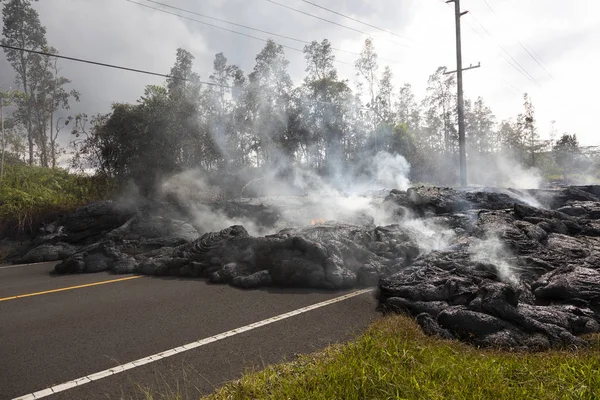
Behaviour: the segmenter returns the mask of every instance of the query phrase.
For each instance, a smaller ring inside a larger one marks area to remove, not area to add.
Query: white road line
[[[57,263],[61,260],[56,260],[58,261],[49,261],[34,263],[22,264],[10,265],[4,266],[0,266],[0,270],[5,269],[15,268],[22,267],[37,265],[53,263]]]
[[[153,362],[200,347],[235,335],[242,333],[313,310],[370,292],[374,289],[363,289],[338,297],[289,312],[222,333],[168,350],[140,359],[102,371],[89,375],[42,390],[15,398],[12,400],[32,400],[41,398],[95,381],[99,380],[106,377],[120,373],[139,366]]]

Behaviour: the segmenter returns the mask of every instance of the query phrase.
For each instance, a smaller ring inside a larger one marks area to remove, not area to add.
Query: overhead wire
[[[121,70],[155,76],[184,81],[190,81],[189,79],[161,73],[135,68],[128,67],[112,64],[58,54],[51,53],[45,51],[29,49],[2,44],[0,44],[0,48],[18,51],[61,59],[93,65]],[[195,80],[196,82],[210,86],[232,89],[231,86],[199,80]],[[187,17],[172,13],[129,0],[126,1],[146,7],[187,19]],[[226,29],[221,27],[215,26],[215,27],[263,41],[267,41],[266,40]],[[301,52],[301,50],[282,45],[284,47],[293,49]],[[155,1],[147,0],[155,3],[162,4]],[[318,101],[320,103],[328,104],[330,103]],[[201,21],[191,20],[202,23]]]
[[[334,10],[315,3],[308,0],[300,0],[313,6],[337,15],[350,20],[364,25],[380,31],[397,37],[403,39],[410,41],[417,45],[422,47],[415,47],[393,41],[391,42],[399,45],[409,48],[413,50],[421,51],[430,54],[438,54],[438,52],[429,51],[423,47],[426,46],[431,46],[431,44],[420,42],[406,36],[400,35],[394,32],[360,20]],[[373,39],[378,40],[383,39],[376,37]],[[313,16],[311,13],[307,15]],[[380,60],[386,61],[384,58]]]
[[[326,19],[304,11],[291,7],[273,0],[265,0],[271,3],[293,11],[324,21],[352,31],[366,35],[371,36],[370,34],[361,30],[344,25],[331,20]]]
[[[530,48],[518,38],[514,36],[514,38],[520,46],[536,63],[552,80],[556,81],[556,79],[552,73],[545,67],[541,57],[537,54],[533,48]],[[484,0],[496,18],[499,19],[499,17],[495,10],[491,6],[487,0]],[[564,105],[564,101],[562,97],[558,97],[558,102]],[[554,113],[557,110],[555,109]]]
[[[0,48],[4,48],[12,50],[52,57],[78,62],[90,64],[98,66],[111,68],[144,74],[184,81],[192,81],[189,79],[178,77],[167,74],[163,74],[150,71],[126,67],[83,59],[55,54],[47,52],[17,47],[8,45],[0,44]],[[232,89],[233,87],[226,85],[198,80],[195,81],[199,83],[222,88]],[[319,101],[315,101],[318,103],[334,105],[335,103]],[[367,109],[364,107],[359,107],[362,109]]]
[[[184,19],[189,20],[208,26],[233,33],[264,42],[267,42],[268,40],[254,36],[241,32],[236,31],[223,27],[198,20],[175,13],[171,12],[155,7],[145,4],[141,3],[131,0],[125,0],[125,1],[150,9],[172,15]],[[295,51],[302,52],[302,50],[291,46],[285,45],[281,46]]]
[[[220,22],[229,24],[251,30],[282,38],[285,39],[294,41],[305,44],[311,44],[311,42],[306,40],[296,38],[268,31],[242,24],[225,20],[194,11],[174,6],[153,0],[145,0],[145,1],[165,7],[177,10],[183,12]],[[353,55],[360,56],[360,53],[333,47],[330,48],[335,51]],[[398,61],[380,58],[383,61],[400,64]],[[152,8],[161,11],[165,11],[156,8]],[[180,15],[178,14],[172,13],[172,15]],[[201,22],[195,20],[192,21]],[[134,3],[137,4],[142,4],[138,3]]]
[[[518,38],[517,40],[519,44],[531,57],[549,76],[551,78],[555,80],[555,78],[551,72],[543,65],[540,58],[535,51],[531,50],[531,52]]]
[[[228,24],[263,33],[274,36],[306,44],[310,43],[310,42],[303,40],[271,32],[241,24],[225,20],[194,11],[189,10],[171,5],[156,1],[152,0],[144,0],[150,3],[156,4],[164,7],[180,11],[198,16],[209,19]]]
[[[287,5],[278,2],[273,0],[266,0],[266,1],[279,6],[302,14],[337,26],[371,37],[372,35],[369,33],[337,22],[315,15]],[[401,43],[387,39],[381,39],[388,41],[397,45],[405,47],[410,48],[411,46]]]
[[[497,42],[493,42],[502,49],[514,62],[510,60],[502,53],[498,53],[503,60],[505,61],[522,75],[540,88],[540,84],[532,77],[522,68],[519,68],[518,64],[510,54],[501,46]],[[480,32],[475,29],[468,21],[466,21],[468,26],[485,42],[485,39]],[[485,31],[491,36],[490,32],[481,24],[480,24]],[[444,0],[440,0],[441,3],[445,5],[448,4]]]
[[[517,65],[521,72],[523,74],[533,83],[539,87],[541,87],[540,83],[512,56],[495,38],[480,21],[474,14],[470,12],[469,14],[482,29],[486,34],[492,38],[497,47],[501,49],[513,62],[513,63]]]
[[[308,0],[300,0],[313,6],[324,10],[337,15],[361,24],[391,35],[395,36],[399,38],[409,40],[413,40],[408,38],[391,31],[377,26],[360,20],[331,9],[315,3]]]
[[[524,72],[520,70],[518,66],[514,64],[511,60],[501,53],[497,53],[504,61],[512,67],[523,76],[531,81],[528,76],[523,73]],[[470,24],[467,21],[467,24],[471,30],[477,34],[484,43],[486,40],[482,34],[478,31]]]
[[[495,13],[495,10],[494,9],[487,0],[483,0],[487,7],[494,13]]]
[[[521,91],[517,88],[510,82],[506,79],[506,78],[502,77],[501,78],[504,82],[507,88],[511,90],[514,93],[520,95]],[[467,23],[472,31],[476,33],[481,39],[481,40],[485,42],[485,39],[482,34],[478,31],[470,24],[469,24],[467,20]],[[498,53],[506,62],[518,71],[521,72],[511,61],[502,54]],[[439,0],[442,4],[446,5],[447,3],[443,0]]]
[[[515,38],[518,43],[525,51],[546,73],[550,78],[555,79],[551,72],[544,66],[540,56],[532,49],[529,49],[519,38]],[[496,12],[492,6],[491,6],[487,0],[484,1],[488,8],[489,8],[496,18],[500,18]]]
[[[179,14],[155,7],[135,1],[131,0],[125,0],[125,1],[150,9],[191,21],[211,27],[222,30],[232,33],[250,38],[264,42],[268,42],[268,39],[262,38],[237,31],[196,19]],[[298,52],[303,53],[302,49],[279,43],[279,45],[285,48]],[[352,64],[339,60],[334,61],[338,63],[352,66]]]
[[[105,67],[122,70],[144,74],[185,81],[189,81],[189,79],[182,78],[167,74],[158,73],[146,70],[127,67],[95,61],[56,54],[48,52],[23,48],[2,44],[0,46],[2,48],[34,54],[62,59]],[[232,88],[231,87],[215,83],[197,80],[197,82],[203,84],[228,88]]]

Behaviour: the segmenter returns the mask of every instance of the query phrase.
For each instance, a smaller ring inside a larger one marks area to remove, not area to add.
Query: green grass
[[[71,174],[65,170],[15,164],[5,166],[4,178],[0,184],[0,235],[6,235],[22,233],[32,229],[41,221],[58,213],[68,211],[78,206],[103,197],[107,192],[108,186],[105,182],[93,177]]]
[[[330,347],[322,352],[300,357],[292,362],[271,366],[259,372],[248,371],[239,381],[228,383],[205,400],[238,399],[473,399],[600,399],[600,336],[591,337],[592,347],[575,351],[555,351],[534,353],[481,350],[456,342],[425,336],[413,320],[404,316],[390,316],[375,322],[356,342]]]

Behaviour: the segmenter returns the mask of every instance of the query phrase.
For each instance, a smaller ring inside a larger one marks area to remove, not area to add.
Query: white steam
[[[362,183],[365,190],[375,190],[385,188],[403,190],[407,190],[410,186],[409,174],[410,172],[410,166],[404,157],[398,154],[394,155],[387,152],[380,151],[374,158],[373,162],[370,166],[370,173],[374,180]]]
[[[216,209],[211,204],[223,197],[222,189],[217,186],[209,184],[202,170],[188,170],[172,176],[161,183],[159,197],[163,200],[175,203],[176,207],[179,207],[181,216],[189,220],[185,221],[190,223],[202,233],[219,231],[233,225],[243,225],[250,234],[261,235],[268,233],[263,228],[248,218],[230,218],[223,212]]]
[[[486,238],[478,241],[472,244],[469,248],[471,252],[471,259],[474,261],[494,265],[497,273],[501,280],[509,284],[514,285],[518,285],[518,279],[514,271],[514,269],[508,261],[510,257],[510,253],[505,247],[502,241],[495,234],[491,234]]]
[[[516,158],[508,155],[497,153],[476,161],[470,159],[468,172],[470,184],[500,187],[507,187],[517,189],[537,189],[541,186],[543,179],[541,172],[536,168],[528,168],[519,163]]]
[[[314,221],[332,221],[363,225],[385,225],[393,222],[389,214],[382,209],[381,204],[384,198],[383,191],[380,196],[356,192],[368,188],[376,188],[382,185],[395,186],[394,181],[403,183],[403,188],[407,187],[409,166],[404,158],[385,153],[378,155],[382,161],[373,161],[372,165],[380,167],[382,172],[377,176],[363,175],[358,179],[360,183],[352,184],[357,179],[349,174],[342,176],[338,175],[334,181],[330,181],[305,168],[296,168],[285,174],[279,173],[283,170],[271,170],[265,175],[251,180],[242,188],[264,195],[253,199],[237,199],[238,203],[246,203],[250,205],[264,205],[279,212],[279,221],[271,228],[263,227],[252,219],[240,217],[231,218],[214,207],[215,201],[223,199],[232,188],[225,188],[210,183],[205,173],[200,170],[189,170],[173,175],[161,182],[159,198],[176,205],[186,219],[202,232],[217,231],[236,224],[243,225],[252,235],[264,235],[284,228],[308,226]],[[242,189],[233,191],[241,193]]]

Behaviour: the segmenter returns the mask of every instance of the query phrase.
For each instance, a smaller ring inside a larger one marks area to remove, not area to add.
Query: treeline
[[[199,168],[209,171],[238,171],[242,169],[284,170],[293,164],[313,168],[323,175],[334,175],[363,166],[381,151],[403,155],[411,165],[412,180],[446,184],[457,182],[458,145],[455,80],[453,75],[445,75],[445,68],[439,68],[430,76],[425,98],[417,99],[409,83],[395,90],[391,68],[385,67],[381,72],[377,55],[371,41],[367,40],[356,64],[358,84],[353,90],[349,81],[339,78],[330,44],[327,39],[305,46],[306,76],[300,84],[294,85],[288,71],[288,63],[282,46],[270,40],[257,56],[253,70],[247,76],[238,66],[230,65],[222,52],[216,55],[209,85],[199,83],[199,77],[193,73],[193,56],[182,48],[177,51],[176,62],[170,72],[171,77],[164,86],[148,86],[137,104],[115,104],[111,113],[93,117],[89,121],[79,120],[75,165],[85,168],[93,168],[109,176],[121,179],[133,178],[144,187],[150,188],[157,177],[184,169]],[[469,160],[474,164],[497,153],[508,154],[528,166],[535,164],[535,155],[543,150],[535,123],[535,111],[529,96],[524,94],[523,112],[511,120],[498,122],[482,98],[466,101],[466,126]]]
[[[6,89],[10,84],[2,85],[0,92],[0,100],[2,107],[15,106],[16,110],[11,117],[6,119],[1,141],[2,161],[0,166],[3,170],[5,155],[8,147],[15,153],[25,159],[29,165],[38,164],[44,167],[56,167],[61,150],[58,141],[58,135],[68,122],[66,118],[55,118],[59,110],[68,110],[70,101],[79,101],[79,93],[74,90],[69,91],[66,87],[71,81],[61,75],[57,60],[52,54],[58,54],[57,50],[49,45],[46,38],[46,29],[41,24],[38,13],[33,9],[29,1],[23,0],[0,1],[4,4],[2,12],[3,21],[1,44],[13,48],[4,48],[6,59],[14,69],[16,89]],[[20,51],[20,47],[48,54],[44,55]]]
[[[212,73],[204,84],[193,70],[194,57],[184,49],[177,50],[175,63],[165,84],[148,86],[136,104],[114,104],[110,113],[103,115],[78,115],[57,125],[54,116],[58,109],[68,109],[69,101],[78,99],[78,93],[63,88],[70,81],[59,76],[56,59],[5,49],[8,60],[15,70],[20,91],[12,99],[18,107],[9,124],[11,134],[1,147],[14,157],[44,166],[55,166],[58,151],[56,138],[60,127],[71,121],[71,168],[92,171],[123,184],[133,179],[147,193],[164,176],[187,169],[202,169],[214,175],[253,170],[258,177],[262,171],[277,171],[284,175],[294,166],[310,167],[323,176],[335,176],[345,171],[359,172],[381,151],[403,155],[411,166],[411,180],[451,185],[457,181],[458,144],[455,77],[440,66],[429,78],[425,98],[417,99],[409,83],[395,89],[392,69],[381,66],[372,41],[368,38],[355,64],[357,79],[353,83],[338,76],[330,42],[325,39],[305,46],[306,75],[302,81],[294,84],[288,72],[289,63],[281,45],[269,40],[257,56],[253,70],[247,74],[220,53],[215,56]],[[553,149],[539,139],[534,107],[529,96],[524,93],[522,113],[509,120],[498,121],[483,99],[466,100],[465,113],[469,163],[475,165],[499,154],[509,155],[526,166],[538,165],[535,156]],[[8,0],[3,9],[3,42],[54,52],[45,42],[45,30],[27,0]],[[576,136],[565,135],[557,142],[556,157],[552,156],[549,164],[566,172],[578,147]],[[27,42],[18,42],[24,36]]]

